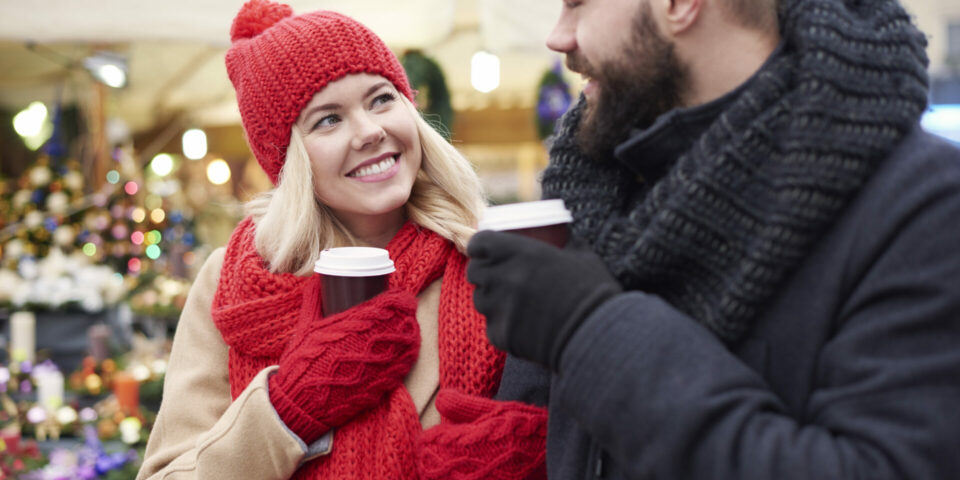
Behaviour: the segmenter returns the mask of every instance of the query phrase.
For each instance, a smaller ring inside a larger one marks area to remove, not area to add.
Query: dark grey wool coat
[[[549,383],[548,473],[551,480],[603,478],[791,480],[796,479],[960,479],[960,150],[916,127],[888,157],[835,224],[782,286],[778,295],[742,341],[729,347],[686,315],[654,296],[634,291],[617,296],[592,313],[573,336],[560,359],[559,373],[548,378],[542,369],[510,357],[499,396],[545,402]]]

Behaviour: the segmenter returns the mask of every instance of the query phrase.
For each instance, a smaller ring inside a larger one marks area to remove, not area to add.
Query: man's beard
[[[576,137],[583,153],[595,159],[611,159],[614,148],[626,139],[632,129],[649,127],[658,116],[680,105],[681,97],[687,84],[686,71],[677,60],[672,43],[661,35],[653,19],[649,3],[644,2],[636,16],[631,43],[627,45],[619,59],[601,64],[596,68],[575,53],[568,55],[567,64],[570,69],[584,74],[598,82],[599,88],[593,105],[588,103]]]

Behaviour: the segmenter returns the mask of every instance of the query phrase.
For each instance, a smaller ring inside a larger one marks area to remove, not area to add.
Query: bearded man
[[[562,250],[515,234],[481,231],[470,241],[468,278],[476,285],[475,304],[486,315],[489,340],[510,353],[500,392],[502,398],[549,401],[548,472],[550,479],[618,478],[649,479],[960,479],[960,151],[918,127],[927,99],[925,39],[896,0],[578,0],[567,0],[546,45],[566,56],[568,66],[588,78],[579,101],[557,127],[542,183],[545,198],[561,198],[573,214],[572,243]]]

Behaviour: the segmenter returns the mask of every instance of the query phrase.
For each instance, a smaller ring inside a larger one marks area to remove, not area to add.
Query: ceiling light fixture
[[[93,77],[102,83],[113,88],[122,88],[128,84],[128,66],[126,58],[116,53],[111,52],[101,51],[84,59],[83,65]]]

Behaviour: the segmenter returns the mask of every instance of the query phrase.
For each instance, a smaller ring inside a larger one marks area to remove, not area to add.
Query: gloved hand
[[[305,287],[300,319],[295,332],[280,359],[278,371],[269,378],[269,392],[271,401],[284,423],[307,443],[313,442],[327,431],[346,423],[360,413],[378,404],[386,394],[399,387],[418,356],[420,341],[419,326],[415,317],[417,300],[410,292],[388,291],[350,309],[327,318],[320,318],[319,276],[314,276]]]
[[[599,257],[591,251],[571,244],[563,249],[513,233],[481,231],[474,235],[468,245],[467,252],[470,260],[467,271],[467,280],[476,285],[474,300],[477,310],[486,316],[488,337],[493,345],[517,356],[531,360],[556,371],[560,356],[567,342],[586,317],[602,303],[623,290]]]
[[[545,449],[547,422],[547,410],[517,402],[499,401],[466,394],[450,389],[443,389],[437,395],[436,406],[443,419],[442,423],[427,430],[421,435],[419,462],[421,477],[426,480],[513,480],[546,478]]]

